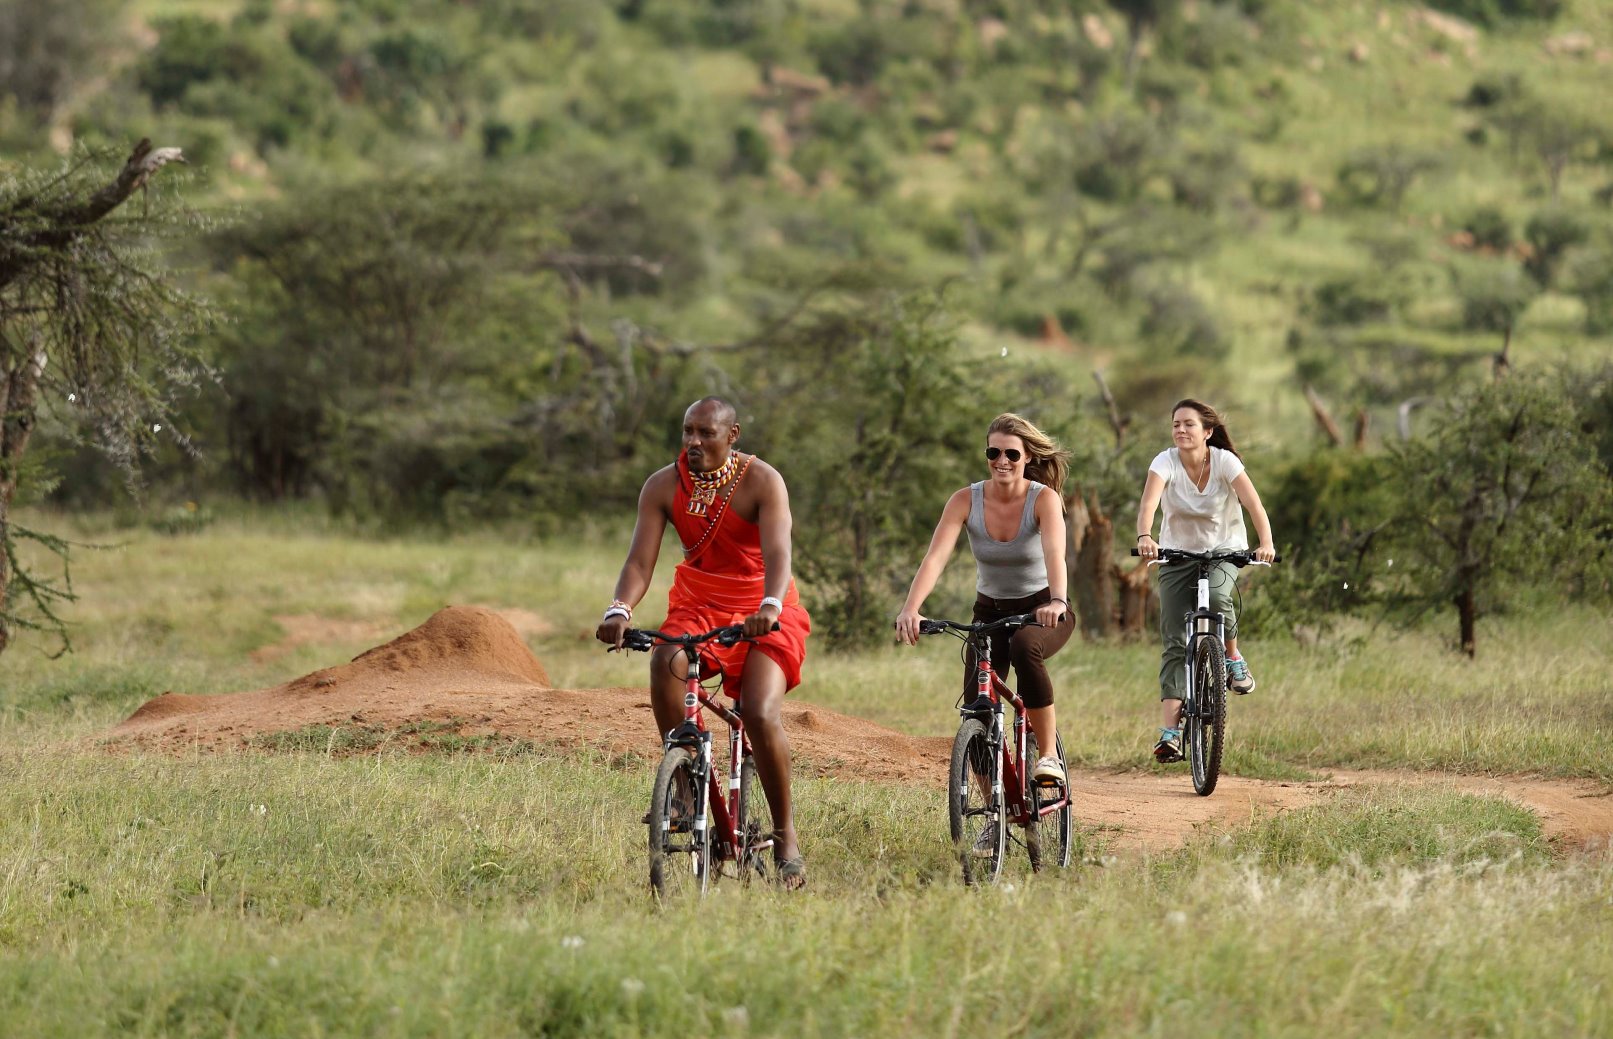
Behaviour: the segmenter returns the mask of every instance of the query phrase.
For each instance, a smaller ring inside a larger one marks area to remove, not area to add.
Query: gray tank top
[[[971,503],[966,526],[972,552],[977,562],[978,576],[977,589],[980,594],[996,599],[1016,599],[1026,597],[1049,586],[1046,564],[1034,510],[1035,500],[1046,487],[1035,481],[1030,481],[1022,516],[1015,535],[1011,541],[997,541],[987,532],[984,519],[983,481],[970,485]]]

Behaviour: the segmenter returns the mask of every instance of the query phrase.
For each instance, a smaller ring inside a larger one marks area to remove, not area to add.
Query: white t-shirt
[[[1249,547],[1241,506],[1231,483],[1246,470],[1241,459],[1231,452],[1210,446],[1210,472],[1204,490],[1200,491],[1180,461],[1177,448],[1168,449],[1157,455],[1148,469],[1164,480],[1162,499],[1163,519],[1158,543],[1161,547],[1194,552],[1244,551]]]

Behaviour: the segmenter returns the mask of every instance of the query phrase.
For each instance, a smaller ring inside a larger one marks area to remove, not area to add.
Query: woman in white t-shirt
[[[1270,523],[1259,496],[1216,409],[1196,400],[1184,399],[1172,409],[1173,448],[1160,452],[1150,465],[1137,516],[1138,554],[1145,560],[1157,558],[1161,547],[1192,552],[1246,551],[1249,547],[1242,511],[1247,509],[1259,541],[1254,556],[1269,563],[1275,556]],[[1181,618],[1197,604],[1196,566],[1180,563],[1160,567],[1161,631],[1164,646],[1160,674],[1163,726],[1153,754],[1161,764],[1182,759],[1180,722],[1185,683],[1186,645]],[[1211,608],[1226,617],[1226,649],[1229,688],[1242,695],[1254,690],[1255,682],[1238,649],[1236,618],[1232,596],[1238,568],[1223,562],[1211,570]],[[1155,511],[1163,504],[1163,519],[1158,540],[1151,535]]]

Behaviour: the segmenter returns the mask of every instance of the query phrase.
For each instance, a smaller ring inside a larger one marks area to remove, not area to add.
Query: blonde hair
[[[987,436],[997,433],[1016,436],[1024,443],[1027,452],[1026,477],[1050,488],[1062,498],[1062,490],[1069,471],[1070,452],[1060,447],[1056,441],[1020,415],[1013,413],[1003,413],[995,418],[988,427]]]

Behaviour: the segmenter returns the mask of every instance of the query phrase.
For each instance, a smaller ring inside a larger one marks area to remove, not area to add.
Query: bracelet
[[[607,621],[616,616],[631,621],[632,615],[632,609],[626,602],[619,600],[614,600],[604,613],[602,620]]]
[[[757,610],[771,605],[782,613],[783,605],[781,600],[772,596],[766,596],[761,601]]]
[[[1140,541],[1143,537],[1152,537],[1151,533],[1146,532],[1138,535],[1137,536],[1136,540]]]
[[[1070,606],[1068,599],[1058,596],[1054,596],[1050,598],[1050,602],[1055,601],[1061,602],[1068,608]]]

